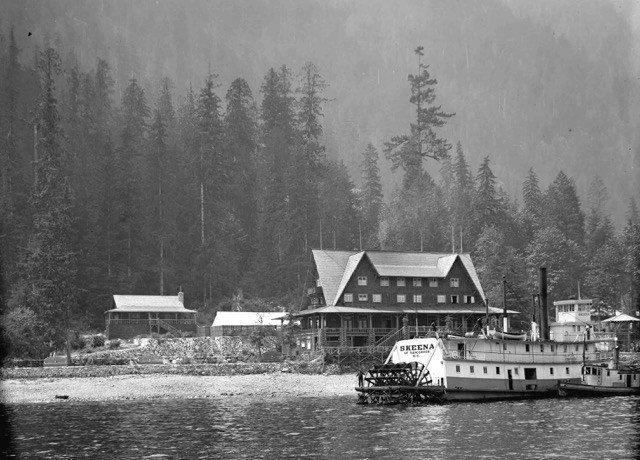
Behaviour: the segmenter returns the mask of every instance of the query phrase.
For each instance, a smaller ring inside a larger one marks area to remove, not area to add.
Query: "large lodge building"
[[[308,289],[311,305],[294,315],[301,321],[301,332],[298,336],[298,345],[309,351],[329,348],[387,346],[396,340],[402,338],[399,334],[423,335],[430,332],[442,332],[461,334],[479,330],[486,314],[499,315],[503,310],[486,306],[484,293],[469,254],[369,251],[313,250],[314,286]]]

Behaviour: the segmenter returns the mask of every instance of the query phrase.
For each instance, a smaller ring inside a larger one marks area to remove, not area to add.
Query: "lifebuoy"
[[[453,359],[457,359],[459,358],[459,354],[457,350],[456,352],[455,350],[451,352],[451,356]]]

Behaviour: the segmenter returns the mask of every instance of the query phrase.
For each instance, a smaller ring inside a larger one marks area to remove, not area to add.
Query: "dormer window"
[[[367,284],[367,277],[365,276],[358,276],[358,286],[366,286]]]

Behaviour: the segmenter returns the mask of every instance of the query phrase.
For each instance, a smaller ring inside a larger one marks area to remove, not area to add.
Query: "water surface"
[[[303,398],[251,401],[235,397],[212,399],[130,401],[90,403],[63,401],[52,403],[3,406],[11,431],[12,446],[0,448],[1,457],[12,455],[23,458],[157,458],[166,455],[179,459],[206,458],[347,458],[370,459],[393,458],[570,458],[629,459],[640,458],[640,397],[620,397],[481,403],[460,403],[432,406],[359,406],[354,396],[334,398]]]

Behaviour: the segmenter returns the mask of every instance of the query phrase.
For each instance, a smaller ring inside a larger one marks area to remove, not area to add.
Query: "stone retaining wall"
[[[337,367],[324,367],[319,363],[235,363],[233,364],[199,364],[179,365],[171,364],[167,365],[161,364],[139,365],[85,366],[54,367],[48,368],[1,368],[0,375],[1,379],[71,378],[100,377],[106,377],[118,375],[141,374],[171,374],[211,376],[220,375],[243,375],[288,372],[308,374],[329,373],[338,373]]]

